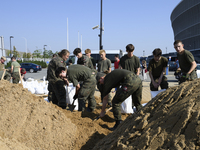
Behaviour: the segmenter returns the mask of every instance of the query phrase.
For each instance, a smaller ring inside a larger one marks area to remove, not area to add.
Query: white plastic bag
[[[130,95],[126,100],[122,102],[121,107],[121,113],[133,113],[132,104],[132,96]]]
[[[70,83],[69,84],[68,88],[66,85],[66,101],[68,104],[72,104],[73,102],[73,97],[75,94],[76,88],[72,85],[74,84]],[[74,103],[74,105],[75,105],[77,106],[73,109],[75,110],[78,110],[78,99],[76,99]]]
[[[160,89],[162,90],[154,91],[150,91],[151,95],[151,98],[153,98],[158,94],[161,92],[165,91],[167,89]]]

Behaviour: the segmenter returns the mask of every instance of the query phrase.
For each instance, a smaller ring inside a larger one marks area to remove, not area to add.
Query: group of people
[[[141,103],[142,97],[142,81],[139,76],[140,70],[140,62],[138,57],[133,54],[135,47],[131,44],[126,45],[126,54],[120,58],[117,54],[115,57],[116,61],[114,64],[115,69],[111,72],[111,62],[106,56],[106,50],[99,50],[100,59],[96,67],[96,62],[91,56],[91,49],[86,49],[85,51],[86,55],[83,55],[80,48],[76,48],[73,52],[78,58],[76,65],[70,65],[67,69],[65,61],[68,59],[70,52],[65,49],[58,53],[58,56],[52,59],[49,64],[47,72],[48,76],[49,86],[48,84],[49,96],[48,94],[49,101],[50,101],[66,110],[67,105],[66,100],[66,92],[65,85],[69,85],[69,81],[76,87],[76,91],[73,98],[76,99],[78,98],[78,111],[84,111],[93,112],[96,107],[96,101],[94,97],[96,86],[99,90],[101,94],[102,106],[100,117],[104,116],[106,111],[105,110],[107,105],[112,106],[114,118],[115,118],[116,122],[113,128],[110,128],[110,130],[115,130],[122,121],[121,115],[121,111],[120,106],[123,101],[131,95],[132,97],[132,103],[135,107],[138,112],[142,107]],[[143,69],[148,69],[151,80],[150,87],[151,90],[154,91],[158,90],[159,85],[163,89],[168,89],[168,84],[167,79],[165,75],[165,70],[167,66],[168,59],[162,56],[162,51],[158,48],[153,51],[154,58],[149,62],[148,68],[145,63]],[[191,53],[183,48],[183,43],[178,40],[174,42],[174,48],[176,49],[181,70],[185,76],[185,80],[192,80],[196,78],[195,68],[196,64],[194,58]],[[112,100],[110,93],[113,88],[116,88],[116,92]],[[86,101],[88,101],[88,106],[86,109]]]
[[[21,77],[25,82],[26,80],[25,78],[26,70],[25,68],[20,68],[20,64],[17,62],[15,57],[13,57],[15,56],[11,57],[11,68],[9,69],[5,69],[5,65],[4,64],[6,60],[6,57],[2,56],[0,62],[0,75],[1,79],[3,75],[4,76],[3,79],[9,81],[12,79],[12,83],[16,84],[19,83],[20,79],[20,74],[21,76]]]

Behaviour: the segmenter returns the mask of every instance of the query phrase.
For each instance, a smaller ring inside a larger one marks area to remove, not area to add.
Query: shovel
[[[75,104],[74,106],[74,103],[76,99],[73,99],[73,103],[68,105],[70,111],[72,112],[76,106]]]
[[[2,74],[1,80],[5,79],[4,78],[5,73],[6,69],[4,69],[3,76]]]
[[[105,114],[113,108],[111,107],[105,111]],[[100,114],[98,117],[93,120],[94,121],[98,120],[100,118]]]

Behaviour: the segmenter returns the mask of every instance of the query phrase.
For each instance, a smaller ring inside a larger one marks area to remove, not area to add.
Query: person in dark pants
[[[150,60],[148,67],[149,74],[150,80],[151,78],[150,89],[152,91],[158,91],[158,88],[160,85],[161,89],[167,89],[168,87],[167,77],[165,77],[165,71],[168,63],[168,59],[162,56],[161,57],[162,53],[161,49],[157,48],[155,50],[154,48],[153,54],[154,58]]]
[[[142,96],[142,82],[139,76],[130,71],[123,69],[118,69],[114,70],[110,73],[106,75],[104,74],[106,73],[98,72],[96,77],[97,81],[97,84],[99,84],[99,90],[101,93],[101,97],[103,100],[102,111],[101,109],[100,117],[103,117],[105,114],[105,110],[108,99],[108,94],[111,90],[111,89],[116,87],[120,87],[121,88],[117,89],[116,93],[112,100],[113,112],[114,117],[116,121],[116,123],[113,128],[110,128],[110,130],[115,130],[121,122],[122,121],[121,116],[121,110],[120,106],[123,101],[131,95],[132,95],[132,101],[137,111],[142,108],[141,102]]]
[[[64,109],[66,109],[67,104],[66,103],[66,92],[65,85],[66,83],[61,79],[56,77],[55,72],[57,68],[62,67],[66,68],[66,64],[65,61],[69,58],[69,54],[70,54],[68,50],[64,49],[62,51],[58,53],[58,56],[52,59],[49,63],[47,70],[47,75],[48,73],[47,80],[49,81],[48,88],[49,93],[48,94],[48,99],[50,102],[51,100],[53,104],[55,104]]]
[[[56,76],[68,82],[68,80],[71,81],[76,88],[76,93],[75,91],[74,99],[78,98],[78,111],[85,111],[85,108],[86,100],[88,100],[88,106],[87,111],[92,112],[96,107],[96,102],[94,96],[96,84],[96,78],[95,72],[91,69],[85,66],[81,65],[70,65],[67,70],[65,68],[61,67],[56,70]],[[80,81],[82,82],[82,86],[81,87],[79,83]]]

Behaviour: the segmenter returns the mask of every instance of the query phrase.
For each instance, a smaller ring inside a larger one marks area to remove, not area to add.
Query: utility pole
[[[101,7],[100,11],[101,9],[100,16],[100,48],[99,46],[100,50],[103,49],[102,40],[102,29],[103,31],[102,24],[102,0],[101,1]]]

